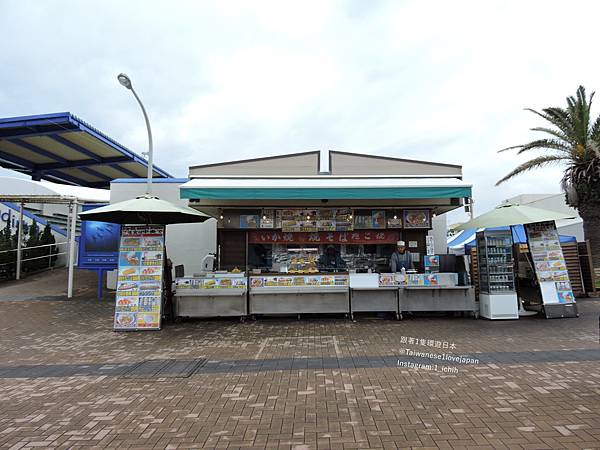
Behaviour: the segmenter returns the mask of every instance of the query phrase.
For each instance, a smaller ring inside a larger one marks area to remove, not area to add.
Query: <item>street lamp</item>
[[[149,146],[147,154],[148,160],[148,168],[147,177],[146,194],[149,195],[151,194],[153,170],[153,145],[151,129],[147,113],[141,101],[133,87],[130,78],[126,74],[122,73],[117,76],[117,78],[120,84],[132,92],[139,105],[141,108],[145,121],[147,129],[148,137],[148,146]]]

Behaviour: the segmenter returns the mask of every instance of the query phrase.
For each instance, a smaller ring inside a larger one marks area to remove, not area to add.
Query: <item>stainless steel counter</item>
[[[399,309],[400,313],[412,311],[459,311],[472,313],[475,318],[479,317],[479,308],[478,304],[475,300],[475,294],[473,286],[405,286],[399,290]]]
[[[349,290],[347,286],[317,286],[313,287],[303,286],[296,287],[259,287],[251,288],[249,294],[249,314],[263,314],[267,315],[276,314],[332,313],[349,314],[350,310],[349,303]]]
[[[400,318],[400,314],[398,300],[398,287],[394,286],[383,286],[376,288],[351,288],[350,291],[350,311],[352,319],[355,312],[394,312],[398,320]]]
[[[238,316],[243,317],[248,314],[246,289],[183,289],[176,292],[174,297],[175,315],[178,317],[192,317],[196,318],[205,317],[219,317]]]

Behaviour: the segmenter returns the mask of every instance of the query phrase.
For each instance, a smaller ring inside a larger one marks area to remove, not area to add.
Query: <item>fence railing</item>
[[[16,260],[3,263],[0,263],[0,268],[7,266],[9,267],[14,266],[15,268],[15,273],[21,273],[23,264],[24,262],[41,259],[48,259],[49,263],[48,268],[52,267],[52,262],[60,255],[68,255],[68,246],[69,244],[66,240],[65,242],[61,242],[39,245],[29,247],[25,247],[6,250],[0,250],[0,255],[5,254],[16,253],[20,251],[21,257],[17,256]],[[56,247],[58,251],[59,246],[65,246],[65,251],[50,252],[44,255],[31,257],[23,258],[23,254],[26,254],[33,250],[50,247],[48,248]],[[18,271],[17,269],[19,262],[21,266]]]

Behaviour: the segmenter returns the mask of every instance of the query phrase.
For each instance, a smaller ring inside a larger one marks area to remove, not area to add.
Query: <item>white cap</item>
[[[397,241],[397,246],[406,246],[405,243],[405,241]]]

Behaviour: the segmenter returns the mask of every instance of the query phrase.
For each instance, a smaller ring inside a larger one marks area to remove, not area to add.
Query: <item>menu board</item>
[[[348,275],[311,275],[307,276],[289,275],[278,275],[276,276],[258,276],[250,278],[250,284],[251,288],[270,287],[291,287],[312,286],[316,287],[329,286],[348,286],[349,282],[349,278]]]
[[[211,277],[209,278],[179,278],[175,280],[176,290],[194,289],[245,289],[247,284],[245,277]]]
[[[427,274],[406,274],[406,286],[423,286],[427,287],[436,286],[456,286],[458,283],[458,275],[455,273],[431,273]]]
[[[390,286],[397,286],[399,283],[399,281],[394,273],[381,273],[379,276],[379,286],[385,287]]]
[[[439,286],[440,282],[439,278],[437,274],[407,274],[407,285],[412,286]]]
[[[318,209],[286,209],[277,211],[281,224],[282,232],[307,232],[330,231],[353,231],[352,210],[345,208],[341,209],[323,208]]]
[[[425,272],[431,273],[438,272],[439,272],[440,266],[440,256],[438,255],[425,255],[424,258],[424,264]]]
[[[119,252],[118,275],[114,321],[114,330],[160,329],[160,324],[162,300],[162,287],[164,244],[164,226],[122,226]]]
[[[549,221],[530,224],[525,225],[528,241],[529,248],[532,256],[534,268],[540,287],[544,304],[555,304],[574,303],[575,299],[570,282],[567,269],[566,264],[555,225],[554,221]]]

